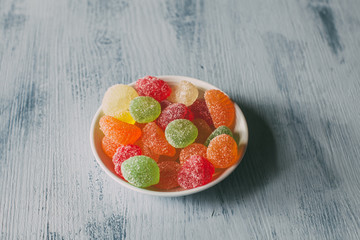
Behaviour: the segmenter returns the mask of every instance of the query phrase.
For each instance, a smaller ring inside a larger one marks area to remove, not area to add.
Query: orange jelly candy
[[[155,154],[170,156],[174,156],[176,152],[175,148],[169,144],[165,137],[165,135],[161,128],[157,126],[155,122],[149,122],[143,129],[143,139],[144,145],[150,148],[152,152],[157,153]]]
[[[160,162],[171,161],[177,161],[179,159],[180,151],[183,149],[175,148],[176,152],[174,156],[170,156],[160,155],[159,160],[159,164]]]
[[[160,179],[158,184],[154,185],[156,187],[160,189],[164,189],[166,190],[175,188],[179,186],[179,184],[177,180],[178,176],[178,174],[181,168],[180,164],[174,161],[166,161],[158,164],[158,165],[160,172]]]
[[[115,154],[118,147],[122,146],[122,144],[119,144],[115,143],[109,138],[105,136],[104,137],[102,140],[102,148],[105,154],[111,158],[113,158],[114,154]]]
[[[198,118],[197,118],[193,120],[193,124],[197,127],[198,131],[198,136],[195,141],[197,143],[199,143],[204,144],[212,132],[213,131],[210,127],[205,120]]]
[[[151,149],[149,147],[145,146],[142,139],[144,138],[142,136],[138,141],[134,143],[136,145],[140,147],[142,151],[142,154],[146,156],[151,158],[157,162],[159,161],[159,157],[160,157],[159,155],[151,151]]]
[[[215,127],[217,128],[218,127],[224,125],[231,128],[235,118],[235,110],[233,102],[232,102],[228,96],[221,91],[219,90],[212,89],[207,91],[206,90],[204,97],[212,119]]]
[[[113,117],[109,116],[104,116],[100,119],[99,123],[101,131],[102,130],[106,137],[108,137],[112,141],[117,144],[121,144],[125,145],[134,143],[140,138],[141,134],[141,129],[138,127],[134,125],[127,123],[121,121]]]
[[[224,134],[222,134],[212,139],[207,149],[207,159],[213,164],[215,168],[226,168],[231,166],[236,163],[238,159],[237,146],[237,145],[234,139],[228,135]]]
[[[194,143],[190,145],[181,150],[179,159],[181,164],[185,163],[189,157],[193,155],[197,155],[202,157],[207,158],[207,148],[205,145],[197,143]]]

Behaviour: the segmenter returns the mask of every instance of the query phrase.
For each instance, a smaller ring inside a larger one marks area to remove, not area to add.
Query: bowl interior
[[[103,151],[101,146],[101,142],[104,135],[100,129],[99,124],[100,117],[104,116],[100,106],[95,115],[92,122],[90,132],[90,142],[92,149],[94,155],[99,164],[107,174],[120,184],[135,191],[147,194],[159,196],[170,197],[182,196],[192,194],[210,188],[224,179],[238,166],[244,156],[248,140],[248,130],[246,121],[244,116],[237,104],[234,102],[236,115],[234,130],[234,134],[239,140],[239,160],[235,165],[223,170],[216,170],[212,182],[197,188],[186,190],[179,187],[171,190],[162,190],[152,187],[146,188],[144,189],[136,187],[128,183],[116,175],[112,161]],[[170,86],[175,85],[182,80],[189,81],[198,87],[200,97],[206,90],[213,89],[219,89],[216,87],[203,81],[192,78],[179,76],[157,76],[161,79],[169,83]],[[136,84],[131,82],[130,86],[134,86]]]

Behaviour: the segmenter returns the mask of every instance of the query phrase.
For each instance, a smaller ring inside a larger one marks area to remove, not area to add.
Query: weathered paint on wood
[[[0,239],[264,239],[360,239],[360,165],[359,156],[360,134],[360,2],[335,0],[215,1],[194,0],[180,1],[145,1],[83,0],[77,1],[31,0],[0,0]],[[226,180],[209,190],[192,196],[166,199],[141,195],[124,189],[106,175],[97,164],[91,152],[88,139],[90,123],[106,89],[114,83],[129,83],[147,74],[154,75],[185,75],[208,81],[226,91],[242,108],[249,124],[250,142],[245,158],[236,171]],[[107,72],[114,68],[122,73],[123,78],[110,81],[101,81]]]

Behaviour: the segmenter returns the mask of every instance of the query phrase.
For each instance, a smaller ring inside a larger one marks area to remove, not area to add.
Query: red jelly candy
[[[140,147],[136,145],[130,144],[129,145],[125,145],[118,148],[112,159],[113,162],[115,166],[115,171],[119,176],[123,178],[121,171],[121,165],[123,162],[131,157],[139,155],[143,154],[142,153]]]
[[[171,92],[171,88],[170,87],[167,83],[162,80],[152,76],[147,76],[145,77],[137,80],[135,88],[140,96],[149,96],[160,102],[170,96]]]
[[[194,118],[200,118],[206,121],[209,126],[212,127],[214,126],[213,121],[205,101],[204,99],[197,99],[189,108],[193,113],[194,114]]]
[[[184,104],[180,103],[175,103],[170,105],[163,110],[160,115],[156,121],[158,126],[160,126],[164,131],[168,124],[174,120],[179,119],[187,119],[191,121],[193,120],[193,114]]]
[[[158,164],[158,166],[160,170],[160,179],[159,183],[154,186],[158,188],[167,190],[175,188],[179,186],[179,184],[177,180],[179,171],[180,171],[181,166],[179,163],[172,161],[166,161]]]
[[[174,104],[168,100],[164,100],[160,102],[162,112],[166,107],[167,107],[171,105],[172,104]]]
[[[113,157],[116,152],[117,148],[123,145],[119,144],[118,144],[112,141],[111,140],[111,139],[105,136],[104,137],[102,140],[102,148],[105,154],[111,158]]]
[[[179,172],[178,177],[178,182],[181,187],[185,189],[190,189],[198,187],[206,184],[210,182],[215,171],[214,167],[206,158],[196,155],[192,155],[182,166]]]

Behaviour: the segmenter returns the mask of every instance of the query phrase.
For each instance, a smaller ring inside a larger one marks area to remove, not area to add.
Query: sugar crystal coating
[[[119,144],[118,144],[114,142],[109,138],[105,136],[104,136],[102,140],[102,148],[105,154],[111,158],[113,157],[116,152],[117,148],[123,145]]]
[[[128,144],[132,144],[137,141],[137,140],[141,135],[141,130],[137,126],[127,123],[121,121],[117,119],[110,116],[103,116],[99,121],[100,128],[105,135],[107,137],[111,139],[114,143],[119,144],[125,145]]]
[[[231,127],[234,122],[235,116],[235,110],[233,102],[232,102],[228,96],[221,91],[216,89],[212,89],[205,92],[204,97],[209,111],[215,127],[217,128],[218,127],[224,125],[228,127]]]
[[[205,142],[212,132],[212,130],[206,122],[206,121],[200,118],[196,118],[193,120],[193,124],[197,127],[198,131],[198,136],[195,141],[197,143],[199,143],[204,144]]]
[[[157,125],[161,127],[164,131],[168,124],[174,120],[179,119],[184,119],[193,120],[193,115],[191,112],[184,104],[180,103],[174,103],[165,108],[161,113],[157,120]]]
[[[142,151],[142,155],[143,155],[147,156],[151,158],[155,161],[158,162],[159,160],[160,155],[157,154],[152,151],[149,147],[144,144],[142,138],[143,140],[143,136],[137,140],[134,144],[140,147]]]
[[[189,145],[194,142],[198,135],[198,131],[195,125],[190,121],[186,119],[178,119],[169,123],[166,128],[165,131],[166,140],[174,147],[179,148],[183,148]]]
[[[132,144],[128,144],[130,145],[123,145],[118,148],[112,159],[113,162],[115,167],[115,171],[122,179],[123,177],[121,171],[121,164],[126,160],[131,157],[139,155],[143,154],[142,153],[140,147]]]
[[[157,187],[157,188],[167,190],[175,188],[179,186],[179,184],[177,180],[179,171],[180,171],[181,166],[179,163],[172,161],[166,161],[158,164],[158,165],[160,172],[160,179],[159,183],[154,186]]]
[[[234,137],[232,132],[228,127],[224,126],[221,126],[219,127],[213,131],[207,139],[204,145],[207,146],[208,146],[212,139],[217,136],[222,134],[226,134],[232,137],[233,139]]]
[[[132,99],[138,96],[138,94],[135,90],[135,89],[130,86],[121,84],[117,84],[110,87],[106,92],[103,98],[102,105],[102,109],[105,115],[107,115],[112,116],[116,118],[120,117],[122,113],[128,110],[130,102]]]
[[[194,118],[200,118],[206,121],[209,126],[212,127],[214,126],[211,116],[205,101],[204,99],[197,99],[189,108],[193,113],[194,114]]]
[[[170,101],[176,103],[182,103],[186,105],[187,106],[189,106],[197,99],[198,95],[198,90],[196,86],[195,86],[191,83],[187,81],[181,81],[180,83],[172,87],[172,92],[169,98]]]
[[[174,104],[168,100],[164,100],[160,102],[162,112],[166,107],[167,107],[171,105],[172,104]]]
[[[152,76],[147,76],[145,77],[137,80],[135,88],[140,96],[149,96],[160,102],[165,99],[169,97],[171,93],[171,89],[169,85],[165,82],[162,80]]]
[[[213,164],[215,168],[226,168],[231,166],[236,163],[238,159],[237,146],[237,145],[234,139],[230,136],[226,134],[221,134],[223,135],[219,135],[212,139],[208,147],[207,152],[207,157],[209,161]]]
[[[135,121],[141,123],[146,123],[154,121],[160,114],[161,112],[161,107],[158,101],[151,97],[144,96],[141,96],[134,98],[131,102],[129,107],[131,116],[132,116]]]
[[[184,164],[188,158],[194,155],[202,156],[202,157],[206,158],[207,147],[205,145],[197,143],[194,143],[182,149],[179,156],[180,164]]]
[[[151,123],[146,124],[144,128],[143,129],[143,139],[144,145],[150,148],[152,152],[153,152],[159,155],[174,156],[176,152],[175,148],[169,144],[165,137],[164,131],[153,122],[149,122]]]
[[[153,185],[158,184],[160,176],[159,168],[156,162],[152,159],[146,156],[141,155],[139,156],[135,156],[128,159],[121,164],[121,171],[123,176],[128,182],[137,187],[144,188]]]
[[[205,158],[197,155],[193,155],[182,165],[178,175],[178,182],[181,187],[185,189],[190,189],[205,185],[210,182],[215,171],[214,166]]]

